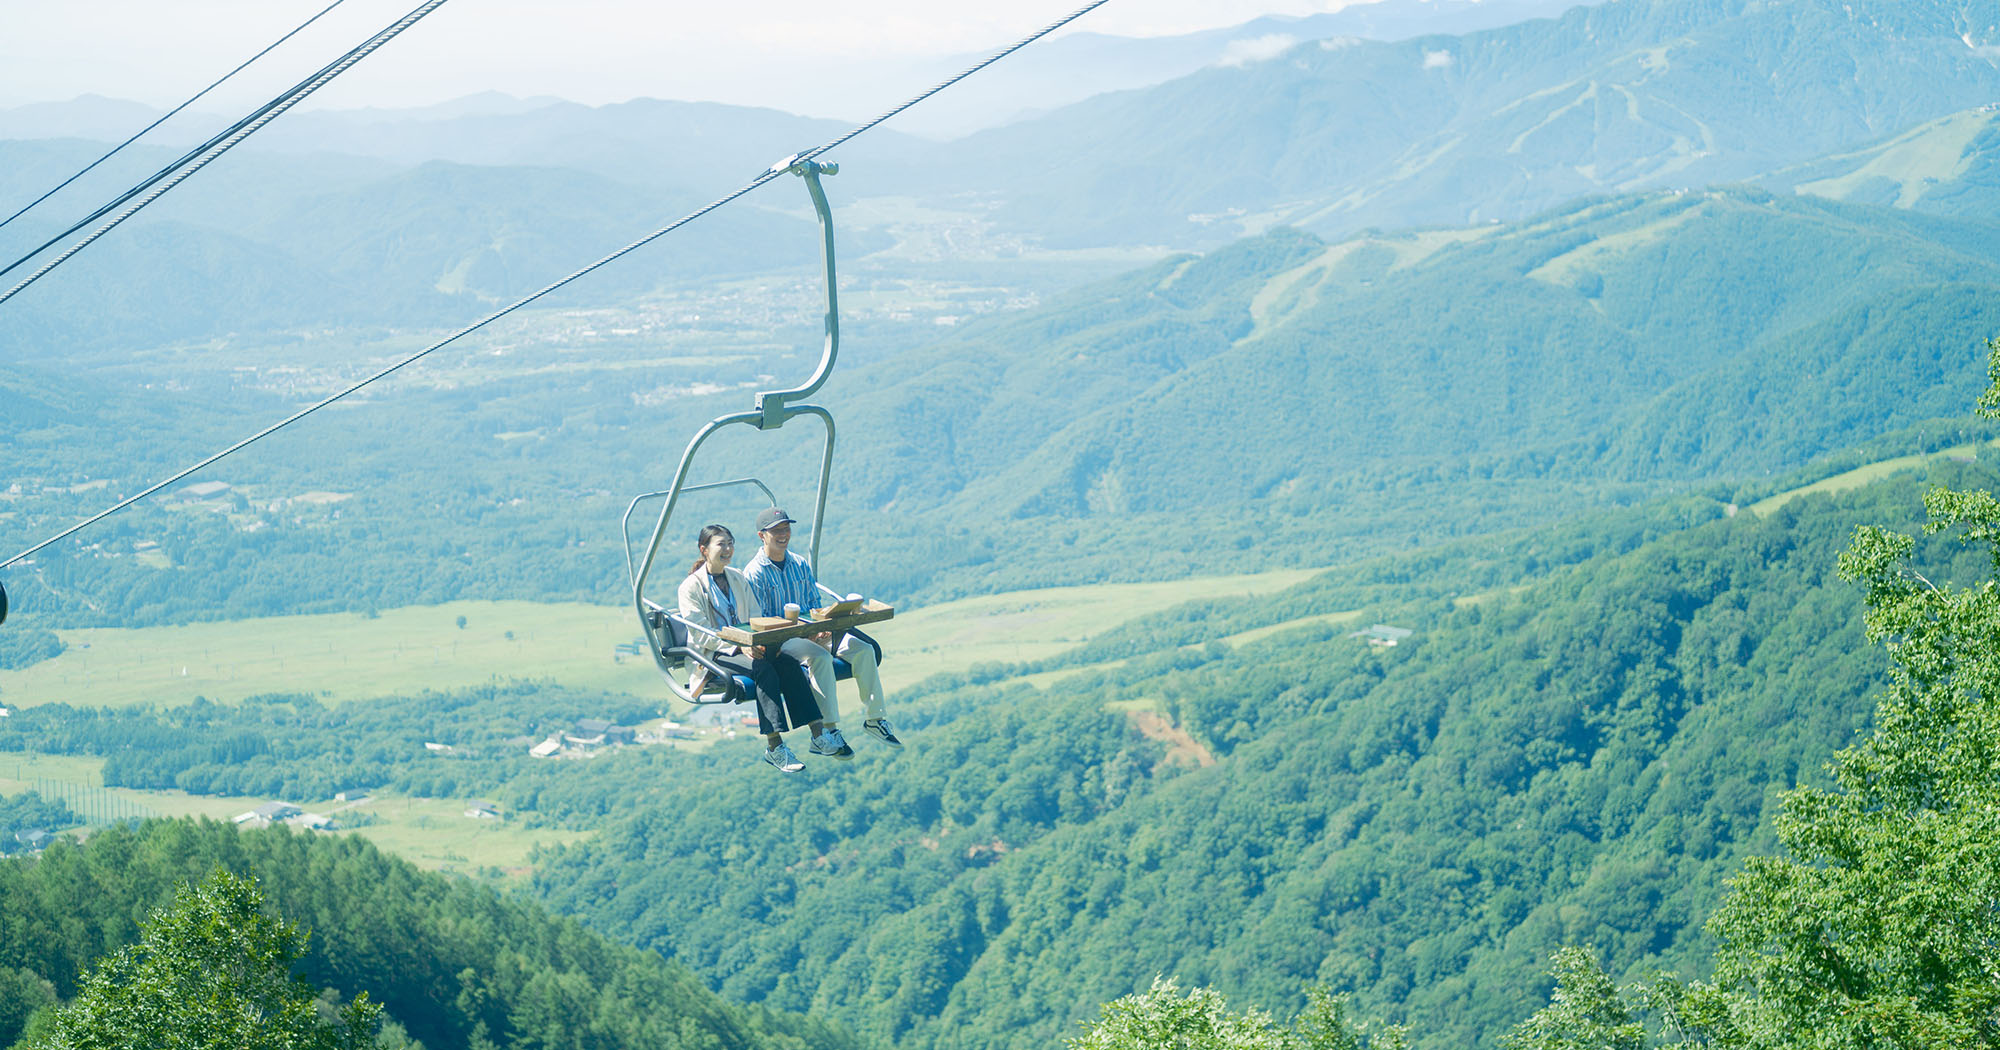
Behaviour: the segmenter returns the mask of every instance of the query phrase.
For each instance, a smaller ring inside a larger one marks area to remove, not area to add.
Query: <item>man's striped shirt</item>
[[[774,563],[761,548],[743,572],[766,615],[778,616],[783,614],[785,603],[797,603],[804,612],[820,605],[814,570],[806,558],[796,552],[788,551],[783,564]]]

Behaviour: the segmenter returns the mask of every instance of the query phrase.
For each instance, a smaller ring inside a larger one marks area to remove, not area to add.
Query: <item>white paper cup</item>
[[[799,619],[801,612],[801,608],[799,604],[795,603],[787,603],[784,607],[784,615],[786,619],[795,621]]]

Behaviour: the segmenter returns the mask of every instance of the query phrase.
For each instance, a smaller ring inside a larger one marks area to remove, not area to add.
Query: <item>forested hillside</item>
[[[812,1013],[897,1047],[1045,1045],[1104,1002],[1166,974],[1225,990],[1233,1001],[1293,1012],[1307,984],[1355,992],[1362,1014],[1413,1021],[1423,1046],[1489,1045],[1538,1001],[1547,954],[1567,942],[1594,945],[1615,972],[1638,976],[1660,965],[1696,974],[1710,947],[1698,927],[1745,856],[1769,850],[1774,793],[1804,780],[1861,725],[1881,672],[1859,637],[1858,595],[1832,578],[1833,560],[1856,521],[1905,522],[1915,504],[1911,477],[1833,497],[1802,497],[1763,518],[1693,498],[1532,534],[1342,568],[1275,597],[1200,602],[1137,623],[1063,659],[898,687],[897,714],[911,749],[777,779],[737,747],[696,754],[644,749],[584,763],[532,763],[507,742],[587,713],[627,719],[611,702],[521,687],[326,709],[303,697],[268,697],[254,705],[113,713],[35,706],[8,719],[4,748],[107,755],[106,783],[310,795],[364,782],[414,793],[498,797],[519,820],[604,829],[596,841],[538,857],[534,893],[613,938],[668,953],[729,999]],[[1219,638],[1337,609],[1418,632],[1400,647],[1374,648],[1323,625],[1227,645]],[[265,873],[260,844],[327,850],[279,834],[242,840],[281,912],[327,930]],[[1940,583],[1983,571],[1979,557],[1932,545],[1917,564]],[[1993,486],[1986,464],[1959,464],[1933,479]],[[415,740],[445,739],[466,753],[446,761],[417,752]],[[344,970],[311,979],[350,994],[369,985]],[[1019,675],[1066,668],[1069,675],[1029,687]],[[69,953],[72,967],[125,934]]]
[[[2000,238],[1991,227],[1741,190],[1596,199],[1513,227],[1363,236],[1334,244],[1285,230],[1198,257],[1179,257],[890,363],[888,386],[856,397],[862,427],[893,439],[851,450],[850,499],[889,512],[977,505],[998,517],[966,526],[1008,552],[1011,578],[1055,582],[1091,552],[1089,543],[1037,544],[1036,535],[1069,536],[1078,520],[1141,525],[1153,540],[1116,553],[1120,571],[1163,571],[1162,560],[1217,571],[1252,550],[1326,559],[1525,523],[1553,511],[1696,483],[1790,471],[1834,450],[1950,415],[1981,372],[1976,347],[1999,324]],[[953,567],[950,545],[927,545],[935,589],[972,589],[993,567],[981,560]],[[1984,424],[1936,424],[1932,439],[1984,432]]]
[[[921,749],[807,779],[777,780],[745,767],[685,775],[663,791],[674,802],[613,820],[600,841],[545,857],[536,884],[550,903],[689,963],[726,994],[822,1013],[901,1046],[1041,1047],[1106,1001],[1165,973],[1288,1013],[1309,983],[1356,991],[1363,1012],[1416,1022],[1424,1047],[1491,1045],[1537,999],[1548,954],[1569,942],[1596,945],[1616,972],[1696,968],[1709,948],[1699,928],[1745,855],[1770,851],[1769,811],[1778,790],[1808,780],[1863,721],[1881,672],[1860,639],[1859,596],[1833,578],[1835,558],[1856,521],[1906,522],[1916,504],[1911,485],[1896,481],[1837,498],[1806,497],[1762,519],[1745,513],[1644,540],[1644,533],[1544,536],[1509,548],[1470,593],[1462,559],[1415,559],[1333,574],[1273,601],[1209,605],[1142,626],[1105,654],[1155,654],[1032,689],[1001,671],[927,690],[910,724]],[[1243,646],[1176,647],[1267,620],[1278,606],[1300,614],[1357,606],[1371,619],[1416,628],[1413,642],[1383,650],[1313,627]],[[1926,571],[1946,580],[1983,569],[1942,544],[1926,551]],[[753,831],[718,839],[705,830],[746,811],[768,814]],[[1993,484],[1984,465],[1950,472],[1956,483]],[[1576,567],[1537,575],[1577,551],[1599,551]]]
[[[315,987],[336,989],[343,1000],[365,991],[407,1037],[429,1048],[521,1046],[712,1048],[757,1046],[801,1050],[857,1047],[853,1038],[818,1022],[765,1009],[727,1004],[702,988],[686,970],[550,917],[532,904],[506,900],[485,887],[420,872],[358,840],[294,834],[283,829],[249,832],[210,822],[163,821],[97,832],[84,847],[60,844],[31,859],[0,862],[0,1043],[13,1044],[32,1009],[75,994],[82,973],[93,961],[135,939],[141,919],[168,902],[175,889],[220,868],[258,879],[272,909],[309,930],[313,939],[300,975]]]

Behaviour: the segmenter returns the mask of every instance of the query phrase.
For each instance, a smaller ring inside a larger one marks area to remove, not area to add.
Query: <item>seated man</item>
[[[803,555],[787,553],[793,521],[782,509],[772,508],[760,513],[756,525],[763,547],[744,571],[750,586],[769,615],[778,615],[789,602],[806,611],[821,604],[813,567]],[[885,718],[885,701],[872,645],[848,632],[840,642],[838,656],[848,662],[864,703],[864,732],[893,747],[902,747]],[[835,730],[839,717],[835,672],[828,633],[811,638],[798,638],[786,641],[779,652],[806,665],[830,739],[839,740]]]

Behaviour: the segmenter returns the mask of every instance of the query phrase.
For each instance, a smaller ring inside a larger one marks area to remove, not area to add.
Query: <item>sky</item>
[[[594,105],[647,97],[764,105],[812,115],[858,117],[859,96],[881,95],[841,89],[918,68],[927,58],[988,52],[1077,9],[1085,0],[945,0],[761,0],[754,4],[672,3],[644,0],[453,0],[313,98],[311,105],[332,108],[423,106],[492,89],[521,97],[552,95]],[[98,94],[166,107],[177,103],[332,2],[320,0],[0,0],[0,107]],[[418,0],[344,0],[338,8],[229,86],[213,108],[230,111],[238,101],[271,95],[412,9]],[[1238,24],[1264,14],[1309,15],[1371,0],[1114,0],[1074,23],[1071,30],[1133,36],[1171,35]]]

